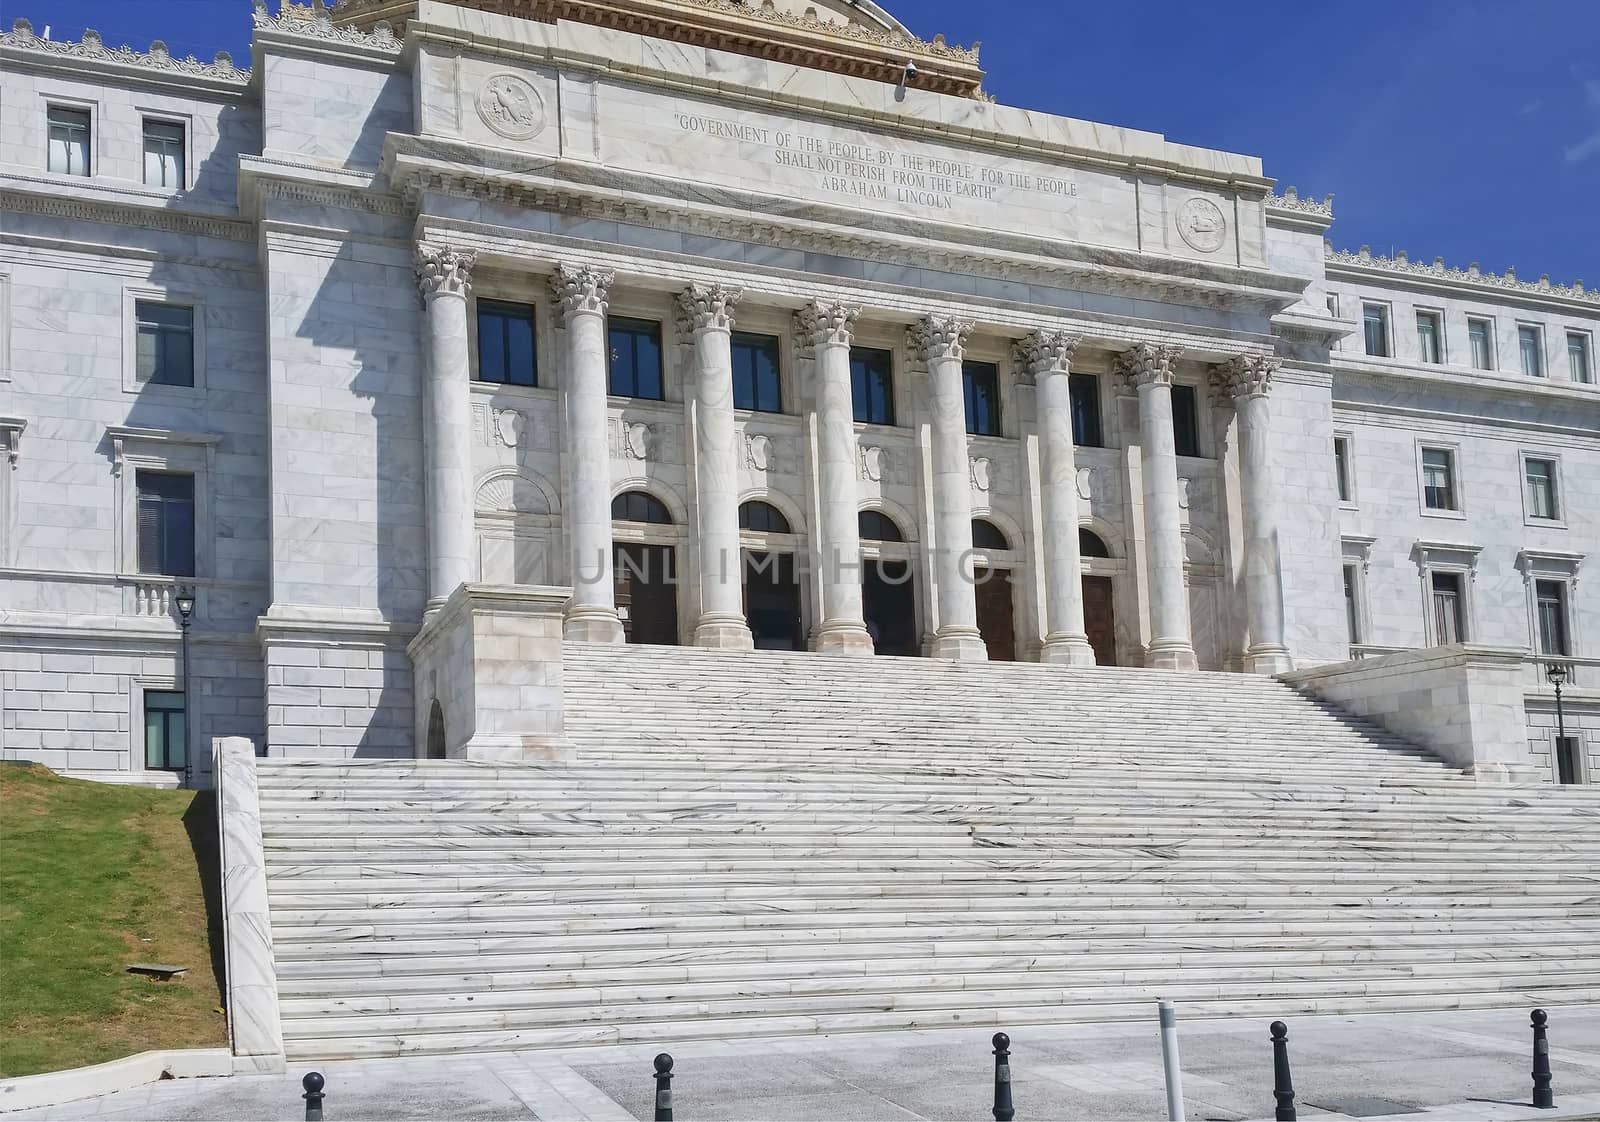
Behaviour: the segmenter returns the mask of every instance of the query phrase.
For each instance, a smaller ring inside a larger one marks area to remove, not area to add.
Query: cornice
[[[0,33],[0,53],[17,52],[25,61],[48,64],[53,63],[76,67],[86,63],[105,65],[124,73],[133,72],[145,77],[182,80],[191,85],[200,83],[239,92],[250,84],[251,71],[237,69],[227,51],[218,51],[211,63],[204,63],[191,56],[181,59],[172,57],[161,40],[153,41],[149,52],[139,52],[125,46],[114,49],[106,47],[98,32],[86,29],[78,42],[43,39],[35,35],[28,19],[17,19],[10,32]]]
[[[1327,219],[1331,222],[1333,218],[1333,197],[1331,193],[1324,196],[1322,200],[1300,196],[1297,187],[1291,185],[1286,187],[1282,195],[1273,194],[1266,199],[1265,204],[1270,211],[1293,212]]]
[[[238,241],[255,241],[254,225],[250,222],[171,211],[160,207],[99,200],[85,197],[69,198],[0,186],[0,210],[51,217]]]
[[[257,37],[276,34],[299,40],[310,45],[336,47],[388,60],[399,56],[404,45],[387,21],[379,20],[373,23],[370,30],[334,23],[322,0],[317,0],[313,6],[296,5],[289,0],[283,0],[277,17],[270,13],[265,0],[255,0],[253,24]]]
[[[1400,276],[1489,293],[1513,292],[1520,296],[1553,301],[1573,302],[1600,308],[1600,291],[1586,289],[1581,279],[1570,285],[1553,285],[1545,274],[1536,283],[1519,279],[1511,268],[1503,274],[1483,273],[1475,262],[1465,269],[1446,267],[1442,257],[1436,257],[1431,264],[1412,262],[1404,251],[1397,252],[1393,257],[1375,256],[1365,244],[1355,253],[1337,250],[1329,243],[1325,243],[1325,259],[1330,275],[1339,270],[1374,276]]]

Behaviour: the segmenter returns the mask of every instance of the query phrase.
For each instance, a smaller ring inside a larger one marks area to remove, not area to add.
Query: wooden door
[[[991,661],[1015,661],[1015,636],[1013,606],[1013,588],[1010,570],[979,567],[975,570],[975,591],[978,626]]]
[[[1082,580],[1085,626],[1086,633],[1098,665],[1116,665],[1115,630],[1113,584],[1111,578],[1100,576],[1084,576]]]
[[[679,639],[676,596],[675,549],[671,546],[634,543],[617,543],[613,552],[618,611],[623,617],[625,635],[630,643],[666,645],[678,645]]]

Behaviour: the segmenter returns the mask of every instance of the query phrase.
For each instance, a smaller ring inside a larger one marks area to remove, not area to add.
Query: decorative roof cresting
[[[30,20],[18,18],[9,32],[0,33],[0,46],[37,51],[63,58],[112,63],[171,74],[212,79],[244,84],[250,80],[250,71],[236,68],[228,51],[218,51],[211,63],[202,62],[191,55],[182,59],[172,57],[164,43],[159,40],[153,42],[148,52],[139,52],[125,46],[114,49],[106,47],[98,32],[87,28],[78,42],[50,40],[35,35]]]
[[[1370,246],[1364,245],[1356,252],[1335,249],[1331,242],[1325,239],[1325,257],[1329,262],[1437,278],[1486,287],[1516,290],[1525,293],[1550,295],[1600,304],[1600,290],[1587,290],[1580,278],[1569,285],[1553,284],[1546,273],[1536,281],[1519,280],[1513,267],[1508,267],[1503,274],[1483,273],[1476,261],[1464,269],[1445,266],[1443,257],[1435,257],[1431,263],[1413,262],[1406,251],[1400,249],[1391,257],[1372,254]]]
[[[1320,202],[1313,198],[1300,196],[1297,187],[1290,185],[1284,189],[1284,194],[1270,196],[1266,202],[1270,208],[1302,212],[1331,219],[1333,215],[1333,194],[1327,194]]]
[[[316,0],[310,5],[298,5],[289,0],[283,0],[276,18],[270,14],[266,0],[255,0],[253,22],[255,29],[277,31],[398,53],[404,44],[394,35],[392,27],[387,21],[378,21],[369,32],[353,27],[334,24],[323,0]]]
[[[850,22],[831,22],[817,15],[813,7],[800,13],[779,8],[769,0],[759,3],[745,3],[740,0],[688,0],[697,6],[716,11],[756,18],[809,31],[826,33],[887,46],[910,49],[974,65],[978,64],[981,44],[976,42],[970,48],[948,44],[942,34],[936,34],[930,42],[894,30]]]

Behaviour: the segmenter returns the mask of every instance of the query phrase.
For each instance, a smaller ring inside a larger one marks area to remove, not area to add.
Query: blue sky
[[[987,87],[1001,102],[1164,133],[1173,141],[1261,155],[1267,174],[1308,194],[1336,194],[1333,239],[1340,248],[1405,249],[1422,261],[1441,254],[1451,266],[1476,261],[1497,272],[1512,264],[1528,280],[1547,272],[1559,283],[1579,277],[1600,288],[1600,0],[988,0],[884,0],[889,9],[923,37],[941,32],[954,42],[981,40]],[[247,59],[250,0],[7,0],[5,22],[25,14],[63,39],[93,26],[113,45],[163,38],[174,53],[209,57],[219,47]]]

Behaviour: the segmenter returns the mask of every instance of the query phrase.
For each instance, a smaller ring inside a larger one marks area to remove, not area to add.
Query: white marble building
[[[1273,673],[1418,647],[1464,643],[1521,652],[1532,758],[1548,776],[1600,781],[1600,584],[1587,578],[1600,551],[1600,295],[1570,286],[1331,250],[1332,205],[1277,192],[1258,159],[990,102],[973,51],[918,39],[870,0],[569,0],[351,0],[256,15],[252,68],[42,39],[20,20],[0,49],[0,751],[69,772],[172,782],[184,737],[247,736],[273,755],[409,756],[486,735],[483,713],[539,710],[549,627],[469,622],[559,594],[565,637]],[[1537,650],[1570,667],[1562,760]],[[182,693],[175,593],[194,591],[190,686]],[[541,738],[528,726],[497,731],[501,748]]]

